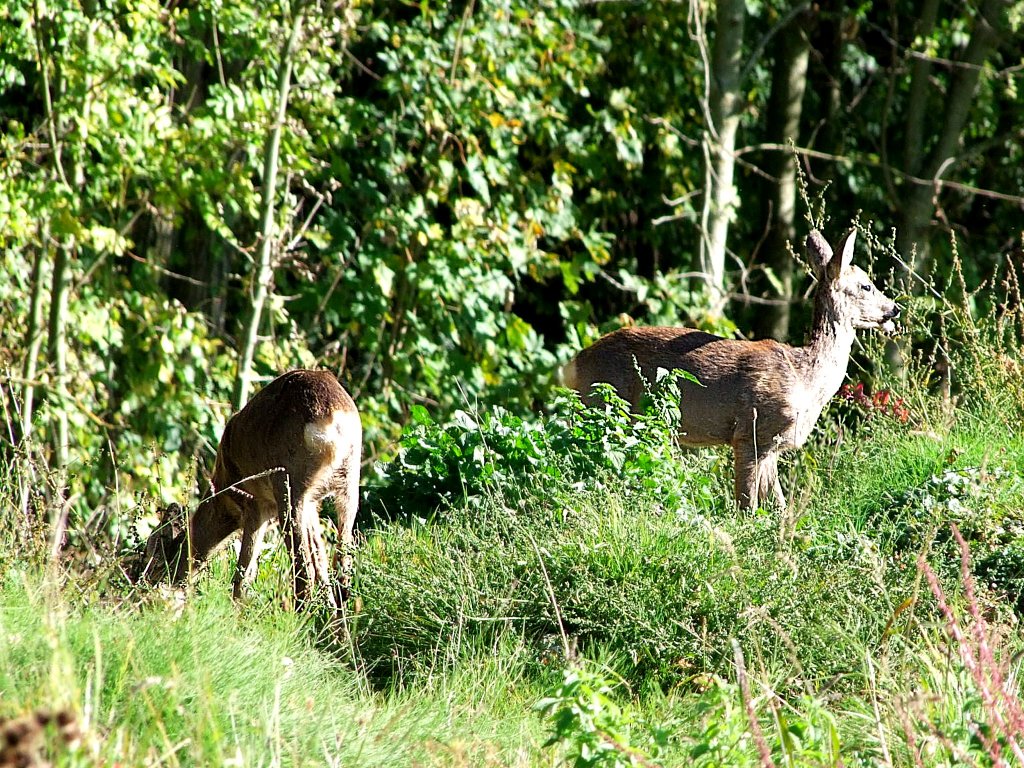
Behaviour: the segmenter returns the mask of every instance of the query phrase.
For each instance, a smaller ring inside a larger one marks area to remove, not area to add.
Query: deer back
[[[361,425],[354,401],[331,373],[325,371],[295,370],[279,376],[255,395],[246,406],[229,420],[218,449],[212,481],[214,491],[236,501],[250,496],[259,497],[272,492],[271,488],[284,479],[293,493],[310,492],[324,496],[337,492],[343,479],[338,470],[340,465],[361,447]]]
[[[692,445],[730,444],[733,440],[739,423],[750,421],[756,407],[762,430],[768,430],[773,435],[784,433],[793,419],[788,394],[798,386],[793,348],[771,340],[754,342],[728,339],[695,329],[664,327],[631,327],[612,332],[585,349],[566,367],[563,378],[565,385],[580,392],[593,405],[596,396],[587,394],[596,382],[610,383],[619,395],[637,412],[647,388],[656,384],[659,370],[681,369],[694,375],[700,383],[679,380],[681,407],[679,435],[681,442]]]

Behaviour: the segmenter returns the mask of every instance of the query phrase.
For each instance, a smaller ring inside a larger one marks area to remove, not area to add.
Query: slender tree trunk
[[[777,152],[768,154],[764,168],[774,180],[766,183],[763,197],[768,230],[763,247],[762,265],[770,274],[758,282],[768,290],[763,293],[781,303],[765,306],[755,317],[754,326],[756,335],[784,340],[788,337],[790,321],[790,303],[793,293],[794,268],[787,242],[796,243],[796,208],[797,194],[796,157],[790,153]],[[767,107],[767,137],[769,142],[781,144],[791,141],[798,143],[806,82],[810,47],[806,28],[807,14],[803,13],[793,18],[779,34],[773,66],[771,90]]]
[[[742,50],[745,14],[745,0],[719,0],[716,5],[716,31],[711,57],[708,114],[711,123],[705,133],[707,171],[704,215],[705,231],[702,259],[714,310],[721,311],[725,301],[725,269],[728,229],[737,207],[737,196],[734,183],[735,145],[743,102],[740,79],[742,68]]]
[[[68,399],[66,384],[67,363],[66,354],[66,320],[69,286],[69,253],[74,243],[65,241],[56,246],[50,290],[50,303],[47,327],[47,358],[51,366],[58,407],[54,409],[54,425],[53,444],[54,462],[59,469],[66,469],[69,447],[69,428],[66,410]],[[63,145],[64,122],[56,109],[54,95],[59,99],[63,89],[58,63],[51,56],[44,36],[44,6],[37,0],[33,6],[37,64],[41,77],[46,123],[52,157],[54,183],[65,188],[70,196],[74,197],[77,187],[69,183],[63,162]],[[50,80],[50,62],[56,63],[54,82]]]
[[[43,264],[46,258],[46,244],[49,239],[48,227],[44,221],[42,227],[41,244],[35,255],[31,276],[31,294],[29,315],[27,319],[26,340],[26,352],[22,367],[23,380],[20,443],[26,452],[31,451],[34,410],[34,401],[39,358],[43,340],[43,301],[44,287]],[[21,473],[20,508],[27,521],[30,516],[30,501],[34,471],[31,462],[26,462],[25,471]]]
[[[921,164],[919,177],[930,183],[913,183],[907,193],[901,223],[897,235],[897,247],[904,254],[908,254],[916,243],[921,263],[927,264],[928,251],[927,232],[934,209],[935,183],[939,181],[953,159],[969,115],[982,67],[997,45],[1002,31],[1006,28],[1006,0],[984,0],[976,16],[970,40],[962,58],[958,62],[945,97],[939,132],[932,149]]]
[[[811,74],[812,80],[818,82],[817,90],[823,91],[821,98],[824,113],[820,122],[821,128],[816,137],[815,146],[823,152],[835,155],[843,155],[843,123],[842,64],[846,42],[843,33],[843,20],[845,13],[846,0],[821,0],[814,15],[813,46],[816,54],[814,59],[817,69]]]
[[[68,386],[67,343],[67,322],[71,284],[71,269],[72,259],[77,250],[77,241],[72,237],[58,247],[54,264],[51,294],[49,332],[49,349],[60,407],[57,411],[57,465],[61,468],[67,468],[70,440],[67,414],[71,399]],[[78,125],[77,149],[72,146],[70,168],[73,194],[77,198],[76,207],[81,217],[85,217],[82,200],[79,195],[85,184],[85,174],[83,156],[88,139],[88,129],[91,118],[91,92],[92,78],[87,75],[84,85],[85,96]],[[94,45],[95,31],[93,18],[95,11],[93,2],[85,2],[82,7],[89,20],[85,35],[84,53],[87,59],[91,56]]]
[[[269,134],[265,151],[262,178],[263,197],[259,232],[260,238],[251,315],[245,329],[233,399],[235,410],[241,409],[248,399],[251,382],[251,367],[258,341],[263,309],[270,291],[273,278],[273,254],[279,240],[274,229],[274,218],[281,135],[285,120],[291,84],[293,57],[300,35],[304,17],[305,7],[299,6],[295,11],[289,36],[282,51],[277,73],[278,81],[276,112]]]
[[[43,339],[43,302],[44,286],[43,263],[46,258],[45,243],[49,240],[48,229],[44,221],[41,236],[43,244],[37,251],[34,258],[30,280],[31,288],[30,307],[25,336],[25,347],[26,351],[22,366],[22,376],[23,380],[20,440],[27,443],[31,440],[34,411],[35,381],[38,370],[38,362]]]
[[[931,62],[927,58],[919,57],[914,59],[911,69],[910,88],[908,96],[903,155],[904,170],[915,176],[920,170],[924,146],[924,128],[930,88],[929,81],[932,70]],[[920,16],[914,31],[916,37],[926,39],[932,34],[936,22],[939,0],[924,0],[921,7]]]
[[[62,244],[56,249],[50,291],[51,297],[47,339],[48,360],[51,365],[55,390],[57,397],[57,406],[54,410],[54,427],[53,444],[55,464],[59,469],[67,468],[69,448],[69,428],[67,414],[69,395],[67,387],[67,354],[66,321],[68,309],[70,288],[69,270],[71,244]]]

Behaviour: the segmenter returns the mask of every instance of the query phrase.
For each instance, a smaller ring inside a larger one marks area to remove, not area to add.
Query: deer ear
[[[823,275],[833,256],[833,251],[824,237],[817,229],[810,231],[806,239],[806,247],[808,256],[815,274],[819,278]]]
[[[838,245],[839,258],[833,258],[829,265],[830,278],[834,279],[846,268],[852,264],[856,234],[856,229],[852,229]]]

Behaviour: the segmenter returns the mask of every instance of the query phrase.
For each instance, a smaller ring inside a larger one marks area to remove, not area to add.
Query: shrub
[[[436,424],[421,405],[412,409],[411,422],[402,435],[396,459],[378,467],[376,477],[367,484],[363,510],[380,518],[426,517],[464,501],[471,507],[478,507],[487,491],[517,497],[528,484],[532,492],[554,497],[586,487],[601,487],[610,476],[660,494],[667,509],[692,504],[695,497],[707,501],[710,497],[708,485],[700,475],[693,475],[684,484],[672,432],[678,416],[678,390],[673,386],[658,386],[644,414],[631,414],[628,405],[607,385],[598,385],[605,408],[587,408],[574,393],[563,393],[555,397],[550,413],[528,420],[499,407],[475,415],[460,409],[447,424]],[[668,375],[668,384],[683,373]]]
[[[602,675],[585,667],[566,668],[561,681],[533,707],[548,720],[552,734],[544,746],[562,745],[564,764],[580,768],[628,768],[651,765],[650,758],[656,758],[667,742],[668,734],[664,729],[651,728],[628,709],[620,706],[613,697],[613,685]]]

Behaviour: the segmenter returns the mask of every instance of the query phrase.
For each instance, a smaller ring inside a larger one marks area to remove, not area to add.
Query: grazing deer
[[[269,521],[277,519],[290,548],[297,605],[307,602],[315,585],[322,585],[333,608],[338,604],[331,587],[327,555],[319,520],[319,504],[323,498],[334,495],[338,514],[339,549],[335,559],[342,576],[340,598],[347,598],[354,521],[357,514],[362,433],[359,416],[353,400],[331,372],[295,369],[274,379],[229,420],[218,448],[209,497],[202,501],[186,525],[180,506],[172,505],[163,513],[161,523],[146,544],[146,573],[156,578],[166,573],[175,584],[183,580],[191,568],[200,566],[220,543],[241,527],[242,538],[232,589],[237,599],[256,574],[258,552]]]
[[[680,443],[692,446],[731,444],[734,453],[736,501],[744,508],[757,505],[771,496],[782,509],[786,503],[777,472],[780,452],[803,446],[828,400],[838,391],[845,377],[856,329],[878,328],[891,332],[899,310],[895,303],[877,290],[864,270],[852,265],[855,229],[839,244],[837,257],[818,230],[807,236],[807,251],[818,282],[809,346],[793,347],[773,340],[751,341],[727,339],[693,329],[664,327],[631,327],[611,332],[581,352],[563,370],[563,382],[595,404],[597,399],[590,391],[594,383],[607,382],[636,411],[645,392],[645,382],[656,382],[658,369],[681,369],[694,375],[702,385],[680,380]]]

